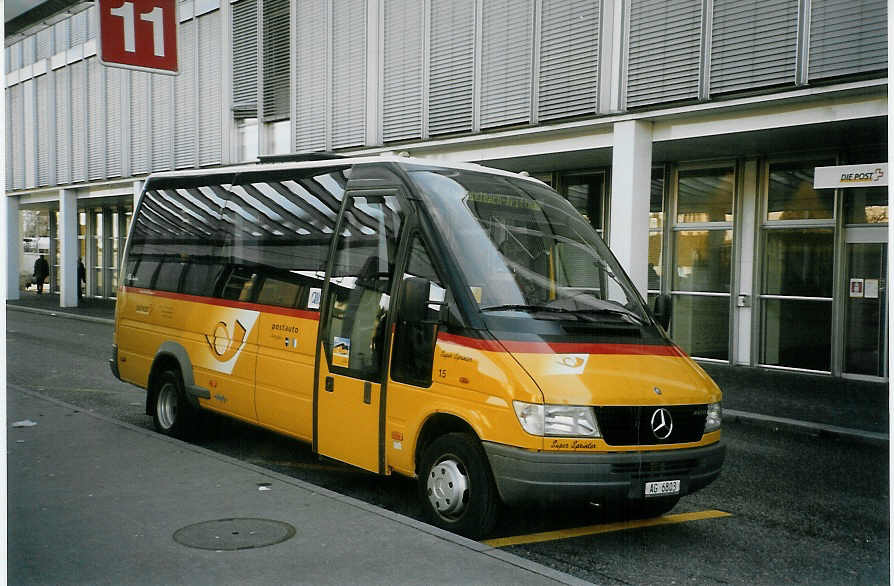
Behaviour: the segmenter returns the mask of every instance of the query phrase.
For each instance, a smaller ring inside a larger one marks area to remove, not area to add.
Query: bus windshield
[[[520,312],[540,319],[617,320],[642,325],[650,321],[637,292],[598,234],[569,202],[553,191],[532,181],[477,172],[427,169],[409,173],[414,181],[427,196],[434,218],[459,265],[472,294],[482,312]]]

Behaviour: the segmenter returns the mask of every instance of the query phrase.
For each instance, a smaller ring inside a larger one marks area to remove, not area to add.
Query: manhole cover
[[[275,520],[247,518],[230,518],[203,522],[185,527],[175,532],[173,537],[176,542],[188,547],[209,550],[218,550],[231,551],[264,547],[286,541],[295,535],[296,529],[289,524]]]

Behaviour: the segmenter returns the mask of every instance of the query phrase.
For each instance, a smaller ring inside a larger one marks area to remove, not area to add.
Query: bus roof
[[[529,176],[489,167],[474,163],[464,163],[450,162],[394,155],[370,156],[334,158],[326,160],[310,160],[264,163],[250,163],[228,166],[199,169],[193,169],[152,173],[147,179],[158,178],[166,179],[209,176],[239,173],[255,173],[267,171],[280,171],[292,169],[323,169],[335,167],[348,167],[358,165],[393,164],[401,166],[416,166],[463,170],[487,173],[524,179],[539,183],[543,183],[538,180]]]

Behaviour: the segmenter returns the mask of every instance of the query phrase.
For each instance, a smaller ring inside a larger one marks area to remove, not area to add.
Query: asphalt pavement
[[[415,520],[293,478],[94,413],[11,384],[7,386],[8,456],[8,581],[17,584],[85,583],[96,584],[240,583],[391,584],[504,584],[583,583],[579,579],[492,547],[451,534]],[[886,385],[768,370],[703,364],[723,389],[726,421],[785,427],[812,434],[887,445],[888,397]],[[8,309],[112,324],[115,301],[89,299],[74,308],[59,308],[57,296],[28,294],[7,304]]]
[[[887,446],[889,439],[889,387],[887,383],[847,379],[773,369],[733,366],[704,362],[700,365],[708,372],[724,392],[724,422],[739,422],[776,428],[785,428],[814,435],[838,438]],[[115,301],[104,299],[82,299],[77,307],[60,308],[58,295],[40,295],[30,292],[23,292],[18,300],[6,301],[9,309],[50,314],[62,318],[82,319],[113,324]]]

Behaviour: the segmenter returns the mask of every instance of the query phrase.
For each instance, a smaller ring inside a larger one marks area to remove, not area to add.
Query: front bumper
[[[506,504],[513,505],[535,502],[606,502],[643,499],[646,482],[665,480],[680,480],[680,495],[688,494],[706,486],[719,476],[725,458],[726,446],[721,440],[711,445],[693,448],[654,451],[598,453],[554,452],[537,452],[484,441],[483,446],[489,460],[500,496]]]

